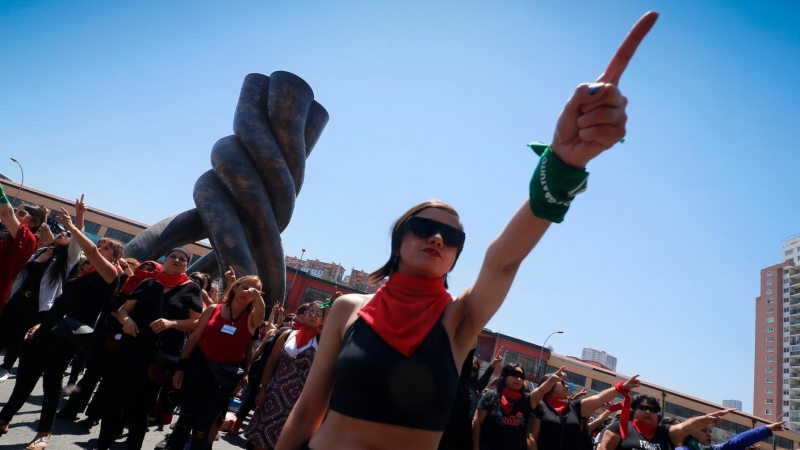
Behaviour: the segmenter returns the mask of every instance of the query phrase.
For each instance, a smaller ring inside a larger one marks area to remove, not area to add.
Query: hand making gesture
[[[620,46],[604,72],[593,84],[580,84],[565,106],[558,120],[551,148],[562,161],[576,168],[584,168],[589,161],[621,140],[626,134],[625,126],[627,118],[625,110],[628,101],[619,91],[619,82],[621,77],[637,48],[658,18],[658,13],[652,11],[647,13],[639,19]]]

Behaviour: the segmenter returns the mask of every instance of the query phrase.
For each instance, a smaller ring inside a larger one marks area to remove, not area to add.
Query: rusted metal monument
[[[289,224],[304,178],[306,161],[329,119],[327,111],[314,98],[312,89],[305,81],[291,73],[279,71],[270,75],[250,74],[245,77],[234,116],[233,135],[218,140],[211,150],[211,169],[200,176],[194,187],[193,196],[196,207],[161,221],[145,230],[126,245],[125,255],[142,261],[158,259],[172,248],[208,238],[214,249],[194,263],[188,270],[220,274],[232,266],[238,275],[257,274],[262,280],[267,308],[283,299],[286,285],[284,255],[280,234]]]

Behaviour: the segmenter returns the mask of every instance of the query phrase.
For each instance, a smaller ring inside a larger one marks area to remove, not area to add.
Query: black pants
[[[0,314],[0,350],[5,349],[6,351],[4,361],[1,367],[10,371],[13,366],[19,357],[20,351],[26,332],[34,326],[40,323],[42,314],[39,311],[39,303],[38,296],[26,297],[20,289],[8,302]]]
[[[62,413],[70,415],[76,415],[85,411],[92,395],[102,376],[104,367],[110,359],[108,354],[103,347],[105,340],[104,338],[100,343],[94,343],[86,360],[86,370],[83,376],[75,386],[74,390],[70,395],[66,404],[62,409]],[[100,420],[99,415],[93,419]]]
[[[128,450],[140,450],[148,428],[148,414],[155,404],[158,393],[161,386],[150,381],[147,371],[155,356],[155,349],[150,350],[138,348],[135,343],[124,342],[120,351],[116,356],[116,360],[110,363],[104,377],[103,383],[108,385],[103,396],[104,400],[100,432],[97,444],[97,448],[101,450],[107,450],[115,440],[124,421],[123,409],[127,417],[129,432],[127,442]]]
[[[227,410],[227,406],[233,393],[234,386],[225,387],[219,384],[209,369],[204,356],[199,350],[192,355],[191,365],[184,378],[182,389],[181,413],[165,450],[181,450],[186,446],[190,433],[192,434],[191,450],[206,450],[208,446],[208,436],[212,427],[223,412]]]
[[[8,423],[25,403],[38,382],[39,378],[43,378],[43,388],[44,394],[41,414],[38,428],[38,432],[51,432],[56,412],[62,393],[62,379],[65,371],[76,350],[75,346],[67,341],[52,335],[49,330],[40,328],[31,340],[25,342],[15,385],[12,394],[0,413],[0,419]]]

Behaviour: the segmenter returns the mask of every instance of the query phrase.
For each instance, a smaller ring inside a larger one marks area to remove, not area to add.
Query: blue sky
[[[526,261],[511,292],[489,328],[537,343],[557,328],[566,331],[550,341],[558,353],[578,355],[584,345],[604,350],[619,358],[618,371],[715,401],[736,397],[752,410],[754,298],[758,295],[758,270],[780,261],[780,240],[800,232],[800,208],[794,206],[800,91],[795,84],[800,67],[800,7],[788,2],[650,1],[612,3],[511,1],[461,1],[429,2],[267,2],[3,2],[0,8],[0,172],[17,180],[18,169],[6,156],[17,157],[26,169],[26,185],[69,198],[85,193],[87,204],[150,224],[192,207],[192,187],[197,177],[210,167],[209,154],[214,141],[231,133],[233,113],[241,83],[246,73],[288,70],[307,80],[332,118],[307,163],[306,180],[283,242],[287,254],[343,263],[344,267],[374,270],[388,258],[388,227],[409,206],[432,197],[447,201],[460,210],[468,235],[466,248],[451,278],[453,294],[474,281],[485,249],[524,198],[536,158],[524,145],[531,140],[549,141],[559,111],[577,83],[595,80],[635,20],[650,8],[662,14],[623,77],[619,88],[629,97],[628,139],[590,164],[589,189],[574,204],[563,225],[554,226]]]

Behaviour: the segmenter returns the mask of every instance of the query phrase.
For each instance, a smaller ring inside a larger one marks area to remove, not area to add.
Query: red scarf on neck
[[[172,288],[183,285],[187,283],[192,282],[191,278],[185,273],[181,273],[176,275],[169,275],[164,272],[165,271],[161,271],[156,274],[155,278],[157,282],[168,288]]]
[[[508,388],[503,388],[500,401],[502,410],[505,415],[509,415],[512,411],[515,403],[523,396],[519,391],[514,391]]]
[[[569,402],[568,398],[564,397],[560,397],[546,396],[545,401],[550,407],[554,409],[559,416],[562,416],[569,406]]]
[[[648,424],[638,420],[639,419],[633,419],[632,423],[637,432],[650,441],[655,435],[658,424]]]
[[[319,328],[313,328],[306,325],[293,326],[297,331],[295,337],[298,349],[305,347],[309,342],[312,339],[319,335],[321,331]]]
[[[405,356],[410,356],[422,342],[440,318],[445,309],[453,299],[444,287],[444,279],[413,276],[395,272],[358,314],[387,344]]]
[[[629,390],[624,388],[624,380],[614,385],[617,392],[623,395],[624,399],[619,419],[620,425],[620,434],[622,439],[626,439],[628,435],[628,429],[630,418],[631,403],[632,399]],[[635,418],[633,422],[634,427],[640,434],[650,440],[655,434],[655,429],[657,425],[643,424]],[[650,430],[652,426],[652,432]]]
[[[147,279],[152,278],[157,276],[157,273],[161,272],[162,267],[159,263],[152,261],[146,261],[146,263],[154,264],[156,268],[155,271],[147,271],[140,269],[136,269],[133,274],[127,278],[122,288],[122,290],[125,294],[130,295],[141,282]]]

